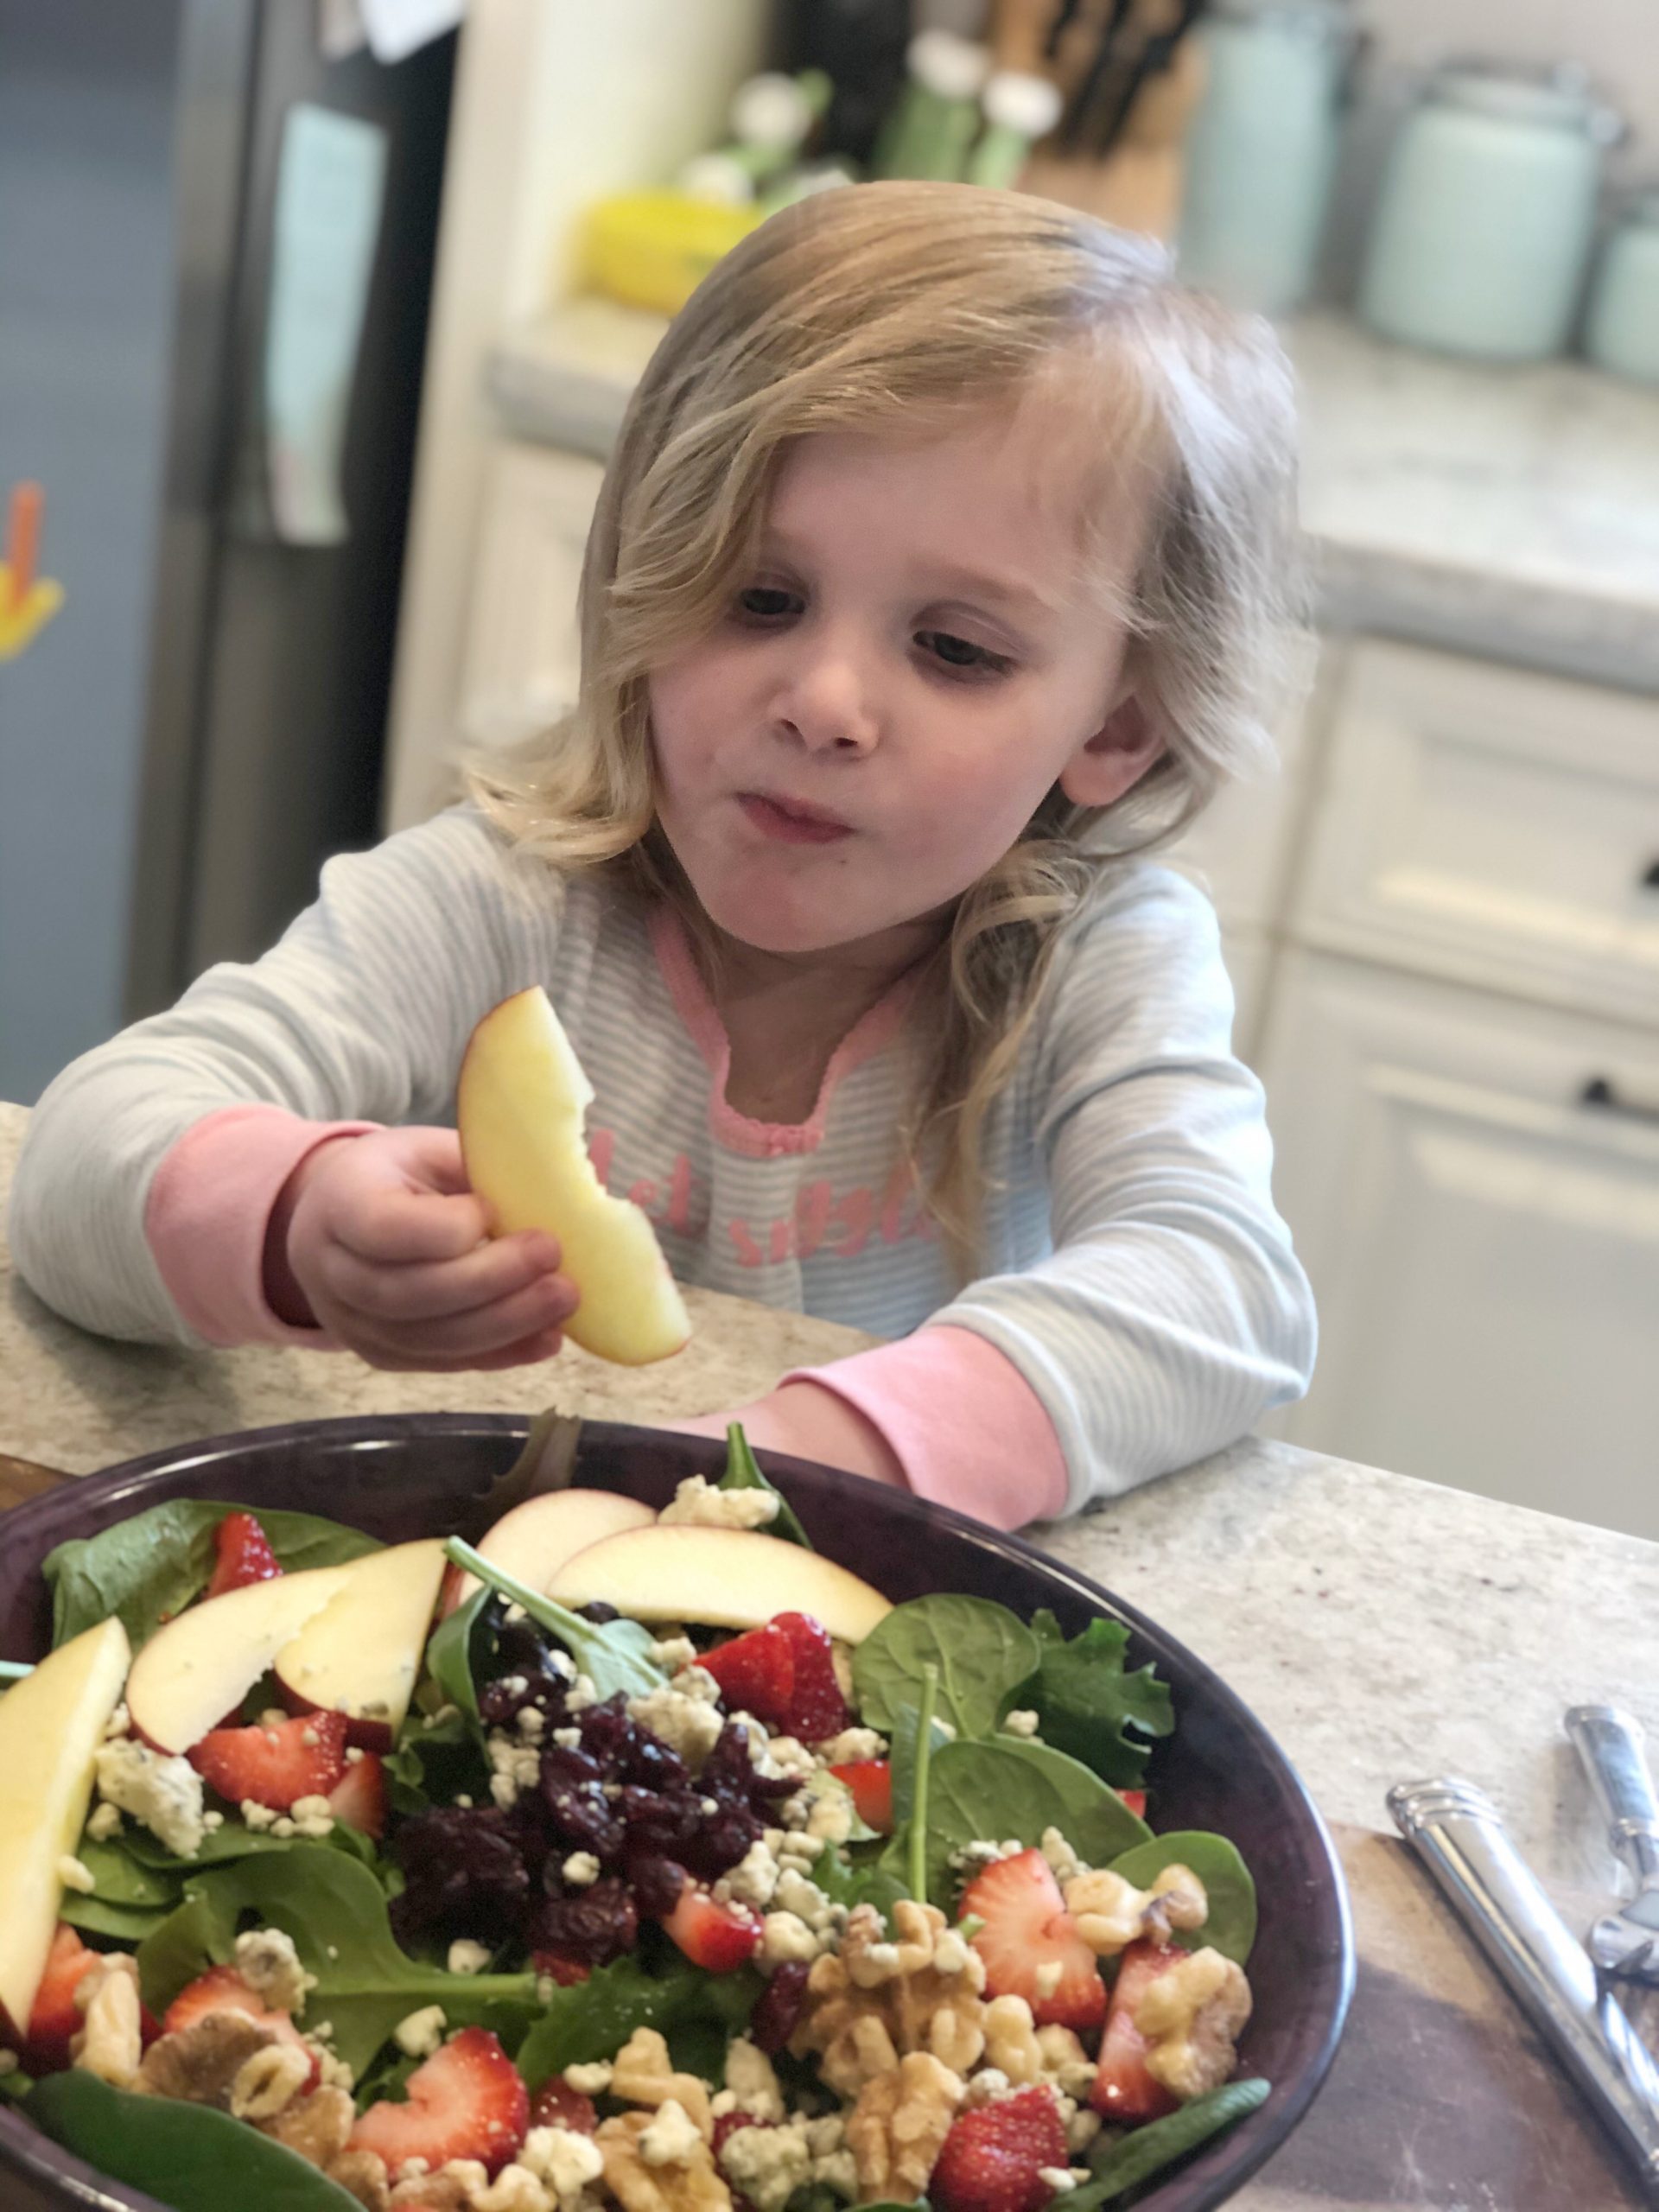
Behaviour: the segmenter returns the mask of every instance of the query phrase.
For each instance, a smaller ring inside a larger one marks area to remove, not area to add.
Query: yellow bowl
[[[583,240],[584,275],[588,286],[621,302],[672,315],[684,304],[702,278],[761,219],[756,208],[728,206],[661,190],[614,195],[596,204],[588,215]]]

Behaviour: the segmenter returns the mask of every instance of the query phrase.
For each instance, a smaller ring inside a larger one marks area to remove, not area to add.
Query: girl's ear
[[[1093,808],[1108,806],[1122,797],[1154,766],[1166,748],[1154,720],[1134,692],[1129,692],[1111,709],[1100,728],[1084,741],[1062,771],[1058,782],[1066,797],[1075,804]]]

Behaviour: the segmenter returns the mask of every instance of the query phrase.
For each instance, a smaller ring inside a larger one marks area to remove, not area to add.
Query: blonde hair
[[[1165,841],[1195,817],[1225,779],[1261,753],[1301,611],[1294,518],[1294,398],[1288,365],[1268,327],[1175,286],[1159,246],[1041,199],[958,185],[893,182],[836,190],[774,215],[718,264],[668,330],[632,398],[588,537],[581,593],[582,677],[577,706],[517,772],[500,763],[473,777],[474,794],[520,849],[567,869],[606,866],[648,899],[672,899],[696,928],[696,902],[655,825],[648,671],[721,620],[753,558],[779,462],[794,441],[831,429],[901,435],[995,401],[1021,403],[1058,378],[1103,416],[1103,462],[1147,454],[1154,474],[1151,527],[1123,618],[1136,696],[1165,739],[1163,757],[1131,791],[1108,810],[1077,807],[1053,791],[1014,846],[958,902],[948,938],[918,982],[935,1028],[906,1136],[928,1205],[963,1270],[974,1265],[987,1185],[982,1147],[987,1115],[1010,1077],[1061,931],[1084,907],[1106,861]]]

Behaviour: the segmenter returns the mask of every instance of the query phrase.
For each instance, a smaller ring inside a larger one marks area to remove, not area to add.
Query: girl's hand
[[[418,1126],[329,1139],[308,1155],[289,1179],[271,1214],[265,1247],[265,1296],[278,1318],[296,1326],[317,1325],[374,1366],[388,1370],[443,1372],[499,1369],[547,1359],[562,1349],[561,1326],[578,1305],[576,1287],[557,1273],[562,1255],[557,1242],[536,1230],[488,1240],[489,1213],[466,1182],[458,1136],[451,1130]]]

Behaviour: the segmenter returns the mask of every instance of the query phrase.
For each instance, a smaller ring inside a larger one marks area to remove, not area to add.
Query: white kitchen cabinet
[[[1262,1062],[1276,1142],[1275,1191],[1320,1303],[1321,1353],[1312,1395],[1278,1425],[1295,1442],[1526,1504],[1659,1538],[1659,1036],[1306,950],[1289,950],[1278,962]]]
[[[593,458],[539,446],[502,443],[492,456],[462,668],[461,722],[467,738],[481,745],[512,744],[553,723],[575,703],[580,679],[578,594],[586,541],[603,475],[603,466]]]
[[[1614,1018],[1659,1026],[1659,701],[1416,647],[1365,640],[1355,645],[1339,684],[1291,926],[1300,942]]]

